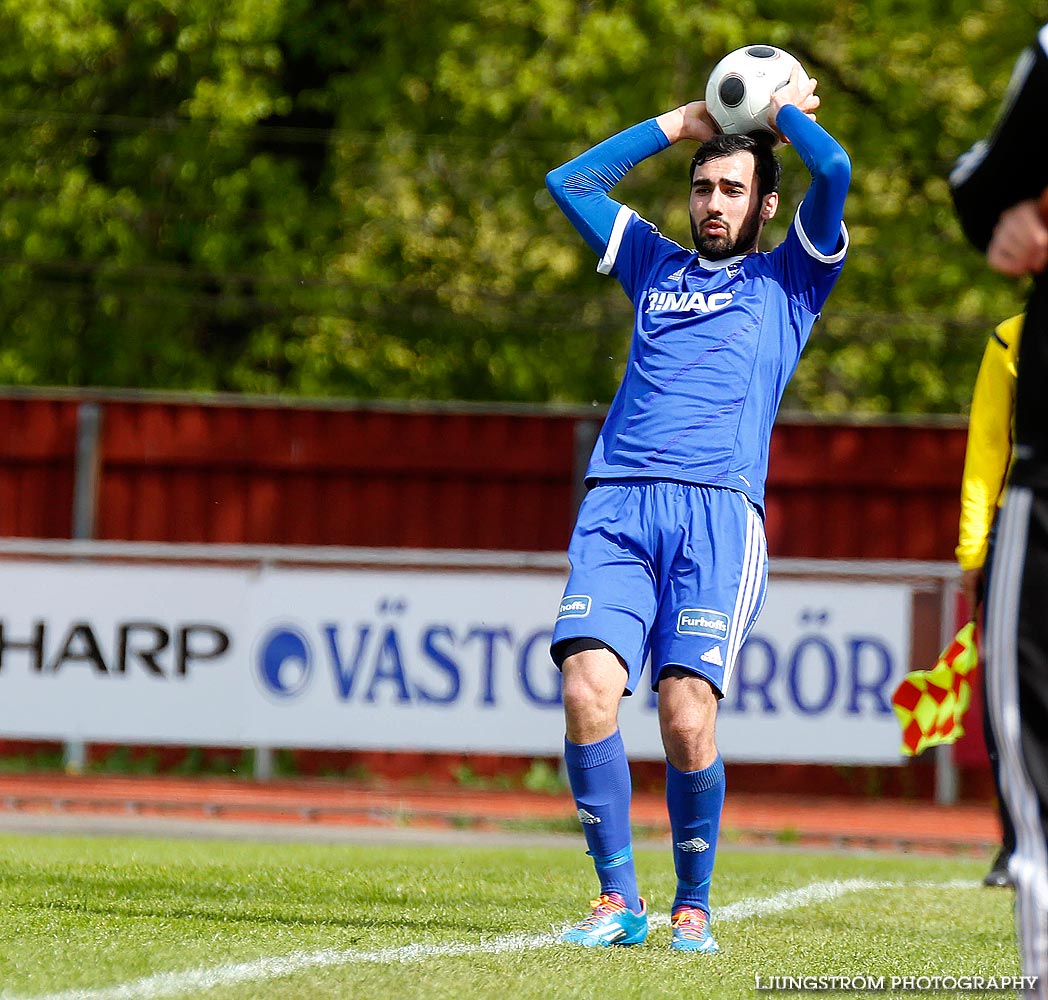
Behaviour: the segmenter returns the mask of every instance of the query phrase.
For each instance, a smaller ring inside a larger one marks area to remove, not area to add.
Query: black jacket
[[[1044,154],[1045,127],[1048,122],[1048,25],[1043,26],[1035,43],[1021,54],[991,137],[978,143],[959,159],[949,179],[958,216],[965,233],[978,250],[985,252],[1000,212],[1021,201],[1039,197],[1048,186],[1048,158]],[[1015,462],[1010,481],[1040,489],[1048,489],[1048,270],[1036,276],[1028,304],[1019,357],[1015,407]]]

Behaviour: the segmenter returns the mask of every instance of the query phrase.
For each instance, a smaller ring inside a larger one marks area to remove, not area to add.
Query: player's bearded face
[[[699,254],[706,259],[717,260],[752,252],[756,249],[761,230],[763,201],[759,194],[755,155],[748,150],[712,158],[697,165],[693,171],[689,208],[693,238]]]
[[[708,214],[697,219],[695,213],[691,213],[691,225],[694,244],[701,257],[710,260],[717,260],[749,253],[756,249],[761,227],[761,202],[756,198],[748,213],[738,224],[737,230],[731,221],[722,215],[716,217],[716,232],[706,232],[708,225],[714,218]]]

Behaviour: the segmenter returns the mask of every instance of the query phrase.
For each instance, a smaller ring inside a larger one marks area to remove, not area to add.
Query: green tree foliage
[[[985,337],[994,323],[1020,308],[1025,288],[993,275],[962,240],[945,180],[955,157],[990,128],[1016,55],[1048,17],[1048,0],[829,0],[716,3],[459,0],[453,4],[366,0],[0,0],[0,119],[8,139],[0,149],[0,383],[158,387],[361,397],[608,402],[628,347],[629,305],[615,283],[596,277],[591,253],[562,218],[543,187],[545,171],[608,134],[702,94],[706,73],[724,52],[751,41],[769,41],[793,51],[820,82],[823,121],[853,156],[854,179],[847,209],[852,255],[789,391],[787,406],[819,412],[957,412],[965,407]],[[688,149],[675,148],[640,165],[615,192],[675,239],[689,240],[686,206]],[[808,176],[787,148],[784,205],[767,244],[780,240]]]

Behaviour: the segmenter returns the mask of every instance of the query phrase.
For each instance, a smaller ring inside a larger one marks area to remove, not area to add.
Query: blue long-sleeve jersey
[[[842,218],[851,168],[844,150],[824,130],[792,106],[781,110],[777,123],[812,172],[812,183],[781,245],[772,251],[709,261],[663,236],[656,228],[607,194],[633,165],[670,145],[654,119],[641,123],[600,144],[549,174],[546,181],[554,198],[600,260],[597,271],[616,277],[635,306],[635,321],[625,375],[610,408],[587,468],[587,482],[614,479],[664,479],[730,488],[744,493],[763,511],[770,434],[778,406],[813,325],[841,270],[849,242]]]

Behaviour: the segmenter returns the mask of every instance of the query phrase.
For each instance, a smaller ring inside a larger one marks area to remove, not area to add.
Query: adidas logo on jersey
[[[580,822],[586,825],[593,825],[600,824],[602,821],[600,817],[594,815],[583,808],[579,808],[577,814]]]
[[[719,646],[713,646],[699,657],[701,661],[721,667],[725,664]]]

